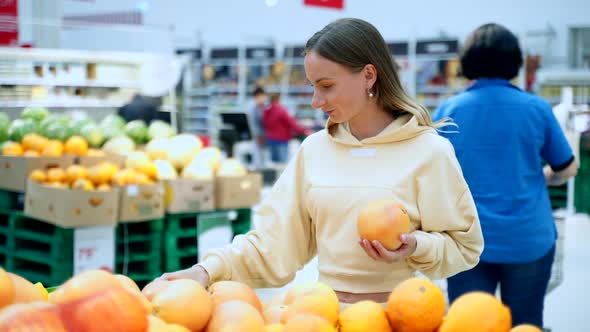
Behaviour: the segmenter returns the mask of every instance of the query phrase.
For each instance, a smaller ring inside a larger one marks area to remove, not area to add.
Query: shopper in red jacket
[[[295,133],[306,136],[309,135],[309,131],[299,125],[295,119],[290,115],[285,107],[280,104],[280,96],[274,93],[271,97],[271,104],[264,111],[262,120],[265,133],[266,144],[271,152],[271,159],[273,162],[284,163],[288,161],[288,143],[293,137]]]

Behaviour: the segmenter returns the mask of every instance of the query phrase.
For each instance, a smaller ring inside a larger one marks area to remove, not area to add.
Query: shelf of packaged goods
[[[118,102],[97,100],[73,101],[43,101],[21,100],[0,100],[0,108],[12,108],[35,107],[62,108],[116,108],[121,107],[125,105],[126,101],[122,101]]]
[[[92,87],[115,88],[140,88],[140,82],[132,81],[118,81],[114,82],[94,80],[65,80],[57,79],[15,78],[0,78],[0,85],[14,85],[37,86],[60,86],[83,87]]]

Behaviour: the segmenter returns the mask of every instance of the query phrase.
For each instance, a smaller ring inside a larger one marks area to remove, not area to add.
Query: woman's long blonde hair
[[[359,72],[368,64],[372,64],[377,69],[377,79],[373,89],[378,105],[385,110],[398,115],[405,113],[412,113],[416,118],[420,125],[438,128],[450,125],[450,119],[446,118],[434,123],[428,110],[410,97],[405,91],[401,83],[396,65],[384,39],[377,29],[371,24],[363,20],[351,18],[344,18],[332,22],[316,33],[307,41],[304,51],[304,55],[312,51],[327,59],[348,67],[353,72]]]

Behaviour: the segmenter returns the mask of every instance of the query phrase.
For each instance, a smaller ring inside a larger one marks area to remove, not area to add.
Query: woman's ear
[[[377,79],[377,71],[374,65],[370,64],[368,64],[363,68],[362,72],[363,71],[364,78],[366,82],[367,88],[368,89],[372,90]]]

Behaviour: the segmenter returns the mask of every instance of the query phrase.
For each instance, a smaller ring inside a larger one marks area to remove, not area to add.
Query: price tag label
[[[137,185],[128,185],[127,188],[127,195],[131,197],[134,197],[138,195],[139,189]]]
[[[74,275],[88,270],[97,269],[101,269],[113,272],[115,267],[115,226],[96,226],[90,227],[78,228],[74,230]]]

